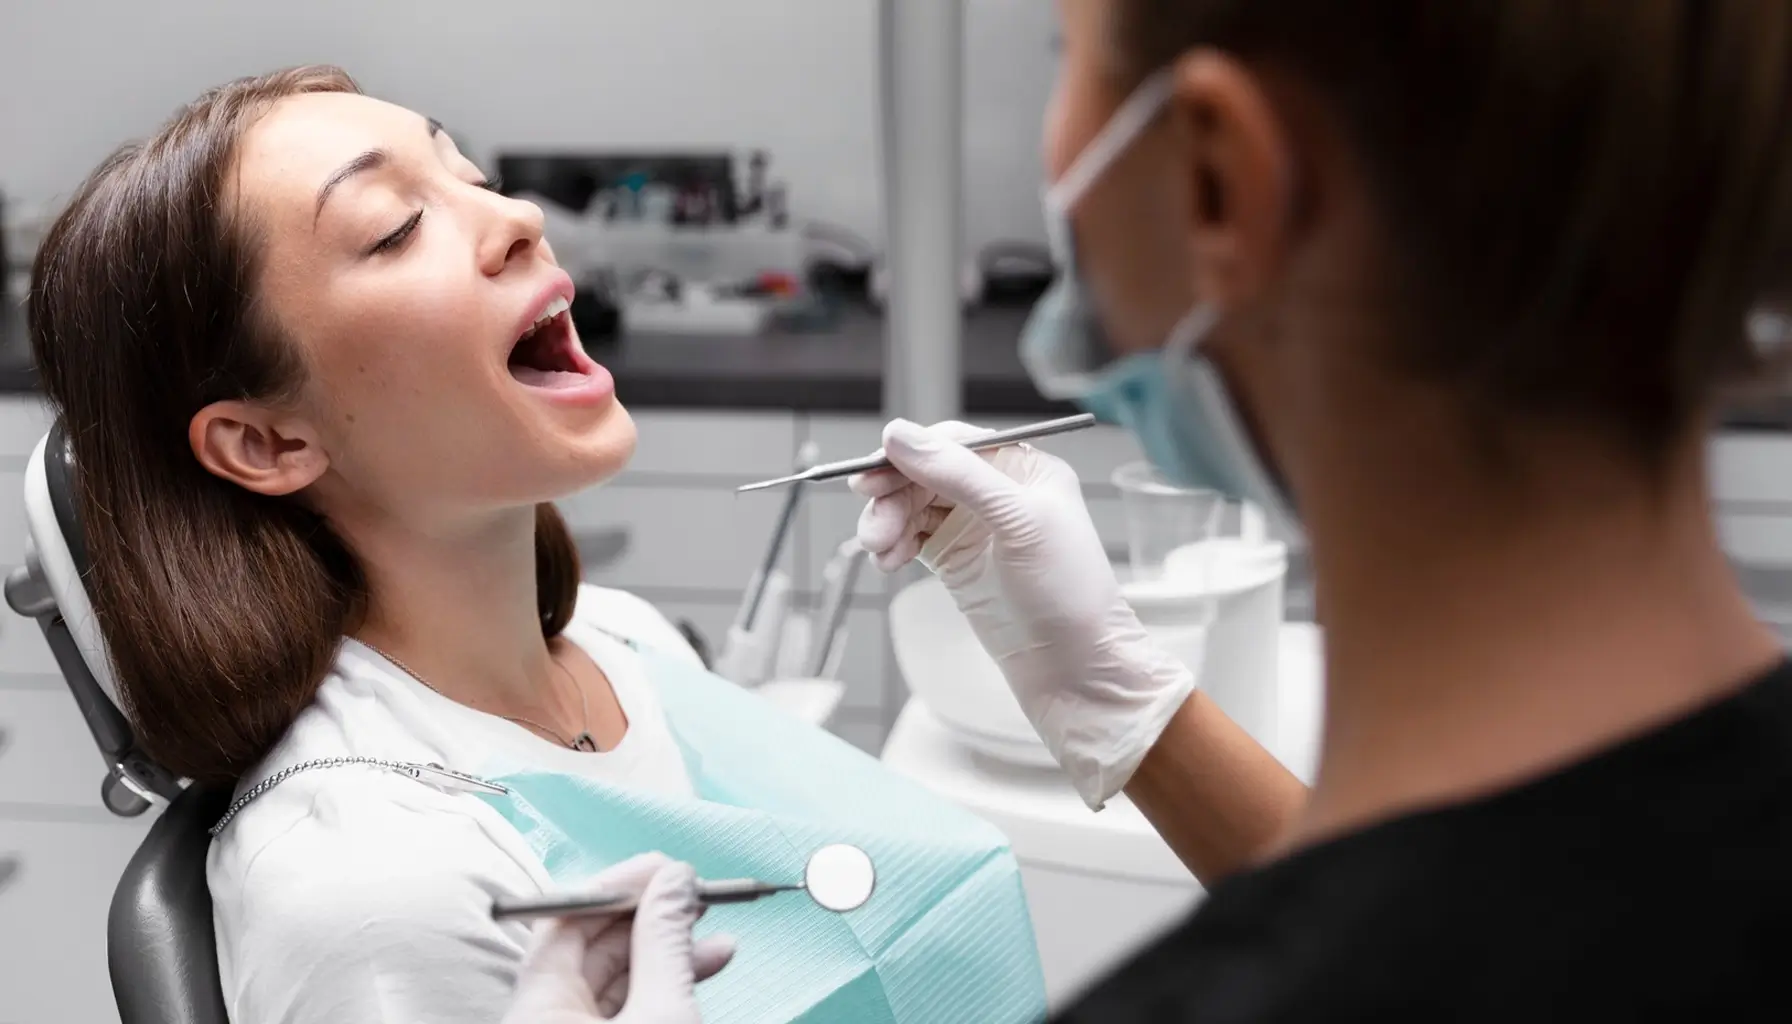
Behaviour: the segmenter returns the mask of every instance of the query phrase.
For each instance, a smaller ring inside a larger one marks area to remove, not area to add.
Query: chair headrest
[[[118,690],[106,648],[83,581],[90,567],[75,491],[73,454],[63,424],[59,419],[34,449],[25,474],[25,508],[29,541],[37,564],[89,672],[115,706],[118,702]]]
[[[105,805],[117,814],[140,814],[156,799],[169,799],[181,792],[181,780],[146,756],[131,724],[120,708],[119,693],[105,642],[83,581],[90,566],[76,498],[74,462],[63,426],[59,421],[38,444],[26,469],[24,491],[27,533],[27,566],[7,579],[6,597],[14,609],[37,620],[75,702],[109,771],[101,792]]]

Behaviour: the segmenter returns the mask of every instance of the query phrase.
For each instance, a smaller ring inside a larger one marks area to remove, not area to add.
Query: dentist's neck
[[[367,618],[357,636],[402,660],[437,688],[455,699],[481,707],[526,708],[539,702],[553,671],[539,619],[536,580],[534,512],[526,507],[452,529],[421,530],[387,518],[354,524],[352,541],[367,574],[371,598]]]
[[[1477,465],[1436,433],[1409,425],[1400,444],[1386,437],[1336,453],[1308,522],[1314,547],[1318,609],[1326,634],[1327,705],[1320,772],[1299,838],[1311,840],[1421,807],[1458,801],[1524,783],[1730,693],[1783,655],[1770,633],[1756,623],[1717,540],[1708,510],[1702,442],[1690,441],[1653,482],[1593,446],[1553,440],[1521,480]]]

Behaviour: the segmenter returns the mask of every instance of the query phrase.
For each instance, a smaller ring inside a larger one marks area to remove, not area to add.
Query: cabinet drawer
[[[0,456],[28,456],[52,424],[52,416],[48,403],[35,397],[9,396],[0,399]]]
[[[1110,486],[1113,472],[1123,464],[1144,459],[1142,450],[1130,434],[1120,428],[1104,425],[1089,429],[1031,442],[1037,447],[1064,460],[1072,466],[1085,485]],[[1025,425],[1032,420],[1001,418],[978,423],[991,429],[1006,429]]]
[[[848,611],[844,626],[847,636],[838,678],[847,686],[841,708],[865,711],[881,711],[885,705],[887,650],[887,625],[884,610],[877,608],[856,608]],[[719,656],[737,608],[734,604],[675,601],[655,601],[655,607],[675,623],[681,619],[691,622],[709,643],[712,658]]]
[[[1792,515],[1767,515],[1724,512],[1718,515],[1717,522],[1720,541],[1727,554],[1738,563],[1754,568],[1792,568]]]
[[[743,482],[789,474],[797,451],[795,415],[788,413],[705,412],[701,411],[647,411],[634,415],[639,437],[636,453],[628,468],[628,475],[696,475],[722,477]]]
[[[24,473],[19,470],[0,470],[0,567],[5,567],[9,571],[11,567],[23,564],[27,532],[23,489]]]
[[[1792,568],[1763,566],[1759,564],[1739,563],[1737,575],[1754,611],[1759,619],[1777,631],[1783,639],[1792,639]]]
[[[842,541],[855,536],[864,501],[850,494],[812,494],[805,499],[806,510],[804,515],[808,545],[799,585],[804,591],[817,592],[821,585],[823,567]],[[1088,512],[1111,558],[1118,562],[1126,557],[1127,525],[1121,499],[1097,491],[1085,497]],[[866,565],[859,575],[856,592],[862,600],[879,600],[888,594],[889,579],[873,565]]]
[[[69,692],[62,689],[17,689],[0,691],[0,804],[35,804],[104,809],[99,796],[106,768]]]
[[[711,661],[719,657],[726,642],[728,630],[738,609],[738,602],[655,600],[651,602],[658,611],[675,625],[682,621],[690,623],[699,633],[707,645]]]
[[[820,461],[828,462],[844,460],[869,455],[882,447],[882,433],[887,420],[881,416],[811,415],[807,420],[805,439],[816,444]]]
[[[620,531],[620,547],[605,564],[586,566],[586,577],[590,582],[627,589],[662,587],[741,592],[762,560],[782,506],[775,497],[736,496],[728,487],[627,486],[619,484],[589,490],[559,503],[575,536]],[[789,568],[794,541],[784,549],[784,565]]]
[[[1767,503],[1786,504],[1792,512],[1792,435],[1719,434],[1711,443],[1709,449],[1709,469],[1714,500],[1720,505],[1732,503],[1757,504]]]
[[[806,592],[819,593],[823,585],[823,571],[842,543],[856,537],[859,518],[867,502],[846,490],[842,484],[817,485],[804,497],[803,520],[808,549],[797,586]],[[862,598],[873,598],[886,592],[886,576],[870,563],[860,568],[854,593]]]
[[[11,673],[60,676],[60,672],[47,641],[35,621],[18,615],[8,607],[0,607],[0,674]],[[0,571],[11,571],[10,567],[0,565]]]
[[[887,614],[882,608],[856,608],[848,611],[844,624],[847,642],[842,655],[838,678],[847,686],[841,704],[843,711],[883,712],[887,703],[886,669],[889,664]]]
[[[1144,458],[1142,451],[1129,433],[1116,427],[1100,426],[1091,429],[1034,441],[1037,447],[1068,461],[1086,484],[1109,485],[1113,471],[1121,465]],[[869,454],[880,448],[884,418],[878,417],[815,416],[811,418],[808,435],[821,448],[821,458],[829,461]],[[975,418],[975,425],[992,430],[1010,429],[1036,422],[1031,419],[1004,417]]]
[[[145,818],[128,821],[84,823],[0,821],[0,856],[15,857],[19,865],[10,885],[0,892],[0,1019],[10,1024],[97,1024],[118,1021],[107,966],[106,934],[109,906],[117,881],[150,824]]]

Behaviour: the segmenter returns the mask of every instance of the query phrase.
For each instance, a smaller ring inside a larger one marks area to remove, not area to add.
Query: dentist
[[[1778,637],[1756,622],[1713,528],[1705,440],[1725,391],[1767,369],[1773,337],[1745,332],[1751,311],[1787,298],[1784,257],[1792,229],[1792,9],[1779,0],[1376,0],[1061,0],[1064,54],[1049,118],[1047,216],[1062,275],[1026,329],[1022,355],[1040,388],[1130,428],[1165,474],[1256,502],[1309,538],[1327,647],[1322,761],[1310,793],[1215,708],[1186,669],[1153,646],[1124,600],[1067,465],[1028,447],[977,456],[958,444],[972,428],[891,423],[884,444],[897,469],[862,478],[861,540],[887,571],[917,557],[942,578],[1073,784],[1093,809],[1125,791],[1211,891],[1204,908],[1083,999],[1068,1020],[1675,1019],[1792,1016],[1776,950],[1792,949],[1792,678]]]
[[[1783,337],[1745,330],[1753,311],[1786,303],[1792,222],[1792,6],[1771,0],[1060,0],[1065,51],[1049,118],[1047,215],[1062,274],[1023,337],[1023,356],[1041,388],[1131,429],[1164,473],[1256,502],[1309,539],[1326,637],[1324,751],[1311,793],[1213,706],[1184,667],[1154,648],[1125,602],[1067,465],[1028,447],[977,456],[958,444],[972,428],[891,423],[884,444],[898,470],[862,478],[861,540],[886,570],[918,558],[942,578],[1081,796],[1094,808],[1125,791],[1210,891],[1205,905],[1069,1010],[1068,1022],[1180,1021],[1789,1019],[1781,951],[1792,947],[1792,675],[1777,637],[1755,621],[1712,523],[1705,441],[1725,392],[1768,371]],[[693,1020],[684,969],[634,979],[643,1007],[664,991],[665,1022]]]

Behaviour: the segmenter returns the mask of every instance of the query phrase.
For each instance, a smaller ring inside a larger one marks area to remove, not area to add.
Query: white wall
[[[450,125],[471,154],[499,148],[695,146],[764,147],[772,151],[774,172],[788,181],[797,214],[832,221],[882,241],[876,49],[877,0],[281,0],[0,0],[0,188],[28,208],[53,203],[118,142],[144,134],[199,90],[230,78],[299,62],[333,62],[345,66],[374,94],[424,111]],[[966,0],[967,238],[974,246],[995,238],[1039,239],[1039,116],[1051,79],[1052,4],[1044,0]]]

